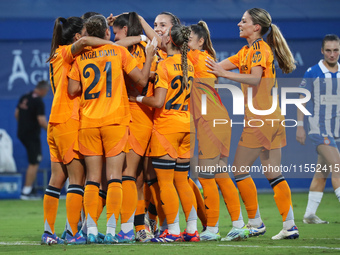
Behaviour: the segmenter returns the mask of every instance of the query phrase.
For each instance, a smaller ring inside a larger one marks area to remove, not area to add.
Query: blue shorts
[[[337,143],[340,142],[340,138],[336,138],[328,136],[324,136],[317,134],[310,134],[309,137],[312,141],[313,143],[316,147],[322,144],[327,145],[334,147],[338,149],[338,147]]]

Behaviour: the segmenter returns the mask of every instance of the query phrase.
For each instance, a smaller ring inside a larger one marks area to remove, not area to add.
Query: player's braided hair
[[[50,55],[47,61],[48,62],[52,59],[54,55],[57,48],[61,45],[68,45],[73,43],[74,41],[74,37],[77,33],[81,33],[84,24],[82,19],[79,17],[70,17],[66,19],[62,17],[58,17],[55,21],[54,26],[52,39],[51,46],[51,50]]]
[[[172,44],[172,48],[175,48],[180,49],[181,55],[181,60],[183,76],[183,81],[182,81],[185,86],[187,86],[188,80],[188,66],[187,61],[188,43],[191,31],[189,27],[180,25],[175,25],[171,27],[169,36],[170,36]]]
[[[85,25],[87,32],[89,36],[93,36],[98,37],[103,39],[105,37],[106,29],[108,29],[108,24],[106,18],[102,15],[93,15],[95,16],[91,16],[85,23]]]
[[[205,22],[201,20],[201,21],[198,22],[198,24],[192,25],[190,27],[192,32],[197,35],[198,39],[204,38],[203,50],[206,50],[211,57],[216,61],[216,53],[213,47],[212,42],[210,36],[210,32],[206,22]]]
[[[280,68],[282,69],[283,73],[291,73],[296,67],[294,58],[286,41],[279,29],[276,25],[272,23],[271,15],[265,10],[260,8],[253,8],[246,11],[250,15],[254,25],[258,23],[261,27],[261,36],[265,35],[270,29],[270,31],[267,37],[267,41],[268,45],[272,48],[274,52]]]

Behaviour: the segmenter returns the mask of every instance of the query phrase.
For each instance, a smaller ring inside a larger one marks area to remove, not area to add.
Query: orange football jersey
[[[163,88],[167,89],[167,93],[165,102],[162,108],[156,108],[154,116],[154,128],[162,134],[176,133],[181,132],[190,132],[190,117],[189,106],[190,94],[194,73],[194,68],[189,59],[188,62],[188,84],[183,84],[182,81],[183,75],[181,61],[181,54],[174,54],[176,55],[169,56],[164,60],[158,63],[156,74],[156,79],[154,88]]]
[[[82,86],[82,93],[80,103],[80,116],[81,128],[98,127],[115,124],[128,125],[131,119],[129,103],[124,78],[124,72],[128,74],[137,66],[137,60],[123,47],[115,45],[104,45],[83,52],[76,59],[69,74],[70,78],[81,82]]]
[[[126,86],[128,94],[129,94],[129,92],[137,89],[139,93],[140,94],[144,96],[152,96],[153,94],[153,82],[148,82],[148,83],[144,88],[140,86],[133,84],[133,82],[127,75],[123,76],[125,77]],[[131,54],[134,56],[137,61],[137,68],[142,69],[146,59],[145,50],[146,45],[145,41],[135,45],[135,47]],[[148,116],[152,117],[153,112],[152,108],[142,104],[140,104],[136,102],[130,102],[130,108],[141,110],[147,114]],[[151,66],[151,70],[149,70],[154,72],[156,70],[157,60],[157,56],[154,56]]]
[[[50,80],[52,91],[54,95],[51,110],[49,121],[51,123],[64,123],[71,118],[79,120],[79,97],[73,97],[69,96],[68,91],[68,79],[67,75],[71,68],[71,65],[74,60],[71,50],[72,45],[66,45],[64,46],[59,46],[56,51],[54,56],[50,62]]]
[[[228,113],[222,102],[220,97],[218,93],[215,89],[215,84],[217,80],[216,76],[214,74],[207,72],[208,68],[206,65],[206,59],[211,58],[207,51],[193,50],[188,51],[188,59],[192,62],[195,71],[194,76],[193,88],[192,88],[190,104],[194,120],[202,117],[206,120],[219,119],[229,119]],[[202,100],[202,95],[206,95],[207,101],[207,114],[202,116],[201,112]]]
[[[250,74],[253,67],[257,66],[261,66],[263,70],[262,78],[260,84],[257,86],[251,86],[253,90],[252,100],[254,108],[258,110],[267,110],[271,108],[273,100],[272,95],[272,88],[275,87],[277,88],[277,84],[274,60],[274,56],[271,49],[267,43],[262,39],[258,39],[253,43],[251,47],[247,45],[242,48],[237,54],[228,58],[229,60],[239,68],[240,73],[246,74]],[[274,113],[266,116],[259,116],[254,114],[249,110],[247,101],[248,95],[248,88],[250,85],[243,83],[241,85],[244,94],[245,106],[245,116],[249,118],[251,117],[262,118],[275,117],[279,117],[280,113],[280,109],[278,104],[276,109]]]

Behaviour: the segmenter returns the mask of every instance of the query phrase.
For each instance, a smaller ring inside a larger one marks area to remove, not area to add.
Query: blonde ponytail
[[[292,72],[292,71],[296,69],[295,60],[285,39],[279,29],[275,24],[271,24],[271,30],[268,35],[267,38],[267,42],[269,46],[273,49],[280,68],[282,69],[282,72],[287,74]]]
[[[265,10],[260,8],[253,8],[246,11],[250,15],[254,25],[258,23],[261,27],[261,36],[263,36],[270,30],[269,34],[267,36],[267,42],[274,52],[276,58],[279,64],[279,67],[282,69],[283,73],[291,73],[296,67],[294,58],[285,39],[279,29],[276,25],[272,23],[271,15]]]

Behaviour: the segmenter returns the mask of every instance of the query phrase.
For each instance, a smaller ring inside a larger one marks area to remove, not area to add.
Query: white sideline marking
[[[336,240],[340,240],[340,238],[307,238],[312,240],[315,239],[329,240],[333,239]]]
[[[287,248],[291,249],[292,248],[297,249],[295,248],[312,249],[318,249],[335,250],[340,250],[340,248],[336,247],[332,247],[318,246],[266,246],[264,247],[267,248],[271,248],[278,249]],[[250,245],[218,245],[216,246],[229,247],[247,248],[263,248],[264,246]]]
[[[316,249],[335,250],[340,250],[340,248],[339,247],[335,247],[317,246],[269,246],[249,245],[232,245],[222,244],[218,244],[215,246],[225,247],[244,248],[264,248],[262,247],[277,249],[287,248],[290,249],[294,248],[311,249]],[[160,245],[167,246],[194,246],[194,244],[169,243],[167,244],[162,244]],[[318,239],[326,239],[328,240],[333,238],[320,238]],[[334,238],[335,239],[335,240],[339,240],[340,238]],[[309,239],[313,239],[315,238],[311,238]]]
[[[22,241],[17,241],[19,242],[0,242],[0,245],[41,245],[41,243],[39,242]]]
[[[314,249],[335,250],[340,250],[340,247],[315,246],[265,246],[266,248],[276,249],[280,249],[284,248],[289,249],[295,248],[294,249],[300,248],[298,249]],[[41,245],[39,241],[34,242],[28,241],[19,241],[15,242],[0,242],[0,245],[6,245],[10,246],[19,245]],[[215,246],[224,247],[245,248],[263,248],[264,246],[254,245],[232,245],[222,244],[218,244]],[[164,246],[195,246],[195,244],[175,243],[162,243],[159,245]],[[318,238],[316,239],[333,240],[340,240],[340,238]],[[136,244],[114,244],[117,245],[138,245],[138,243],[134,243]],[[149,243],[145,245],[155,245]],[[311,240],[316,238],[310,238]]]

